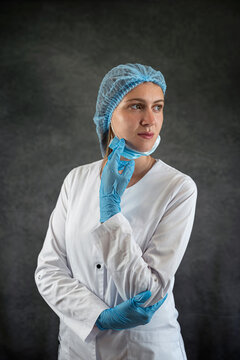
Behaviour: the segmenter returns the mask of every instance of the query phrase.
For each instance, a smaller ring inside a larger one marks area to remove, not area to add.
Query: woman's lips
[[[154,136],[153,132],[152,134],[137,134],[140,136],[145,139],[150,139]]]

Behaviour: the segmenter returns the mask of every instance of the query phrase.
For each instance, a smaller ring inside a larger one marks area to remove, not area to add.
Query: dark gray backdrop
[[[73,167],[102,159],[93,121],[97,92],[102,78],[108,70],[121,63],[136,62],[153,66],[164,74],[167,85],[163,127],[161,133],[161,143],[154,155],[193,178],[198,186],[198,197],[195,221],[190,242],[176,277],[174,294],[188,359],[240,359],[239,336],[240,327],[239,298],[239,215],[237,211],[239,190],[238,186],[239,150],[237,139],[239,132],[239,69],[238,38],[239,6],[230,1],[120,1],[116,2],[108,1],[79,3],[68,1],[45,2],[9,1],[0,6],[0,137],[1,235],[0,272],[0,359],[57,359],[58,318],[38,293],[34,280],[37,257],[44,241],[50,214],[55,205],[64,178]]]

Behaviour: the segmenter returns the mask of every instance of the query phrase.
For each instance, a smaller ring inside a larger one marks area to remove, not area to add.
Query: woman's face
[[[139,85],[125,95],[125,96],[116,108],[113,113],[111,121],[114,132],[120,139],[124,138],[129,145],[136,150],[145,152],[150,150],[153,146],[160,131],[162,126],[163,120],[164,94],[160,86],[151,82],[146,82]],[[154,133],[153,137],[149,139],[144,138],[139,135],[139,133],[150,132]]]

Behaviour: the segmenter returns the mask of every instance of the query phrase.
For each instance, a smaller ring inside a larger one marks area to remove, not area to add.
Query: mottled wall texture
[[[150,65],[164,73],[167,86],[161,142],[153,156],[193,177],[199,189],[195,221],[189,245],[176,275],[174,295],[187,354],[189,360],[216,359],[236,360],[240,358],[239,245],[239,145],[237,141],[239,133],[239,6],[237,1],[120,1],[88,1],[7,1],[0,4],[0,183],[1,194],[0,221],[0,359],[53,360],[57,357],[58,318],[41,297],[34,282],[34,274],[38,255],[45,237],[50,214],[55,205],[63,179],[72,168],[102,159],[93,118],[99,85],[106,72],[120,63],[135,62]]]

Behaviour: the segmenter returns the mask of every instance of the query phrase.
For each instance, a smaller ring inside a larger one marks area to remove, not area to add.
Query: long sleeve
[[[68,265],[68,261],[66,253],[65,238],[65,224],[68,208],[68,200],[71,182],[71,176],[72,170],[65,178],[55,207],[51,214],[47,231],[43,246],[38,256],[38,263],[34,274],[35,280],[38,290],[45,301],[60,318],[85,342],[89,342],[99,332],[98,328],[94,325],[97,318],[102,311],[109,308],[104,302],[84,285],[74,278]]]
[[[176,194],[173,195],[167,206],[164,214],[159,222],[155,231],[144,253],[133,237],[133,232],[129,222],[122,213],[116,214],[93,230],[92,234],[95,238],[95,245],[102,254],[104,262],[114,281],[119,293],[124,301],[142,291],[149,290],[152,292],[152,297],[143,305],[146,306],[152,305],[164,297],[168,291],[170,283],[178,268],[183,257],[189,241],[192,230],[194,220],[197,196],[197,186],[193,180],[188,178],[181,185]]]

